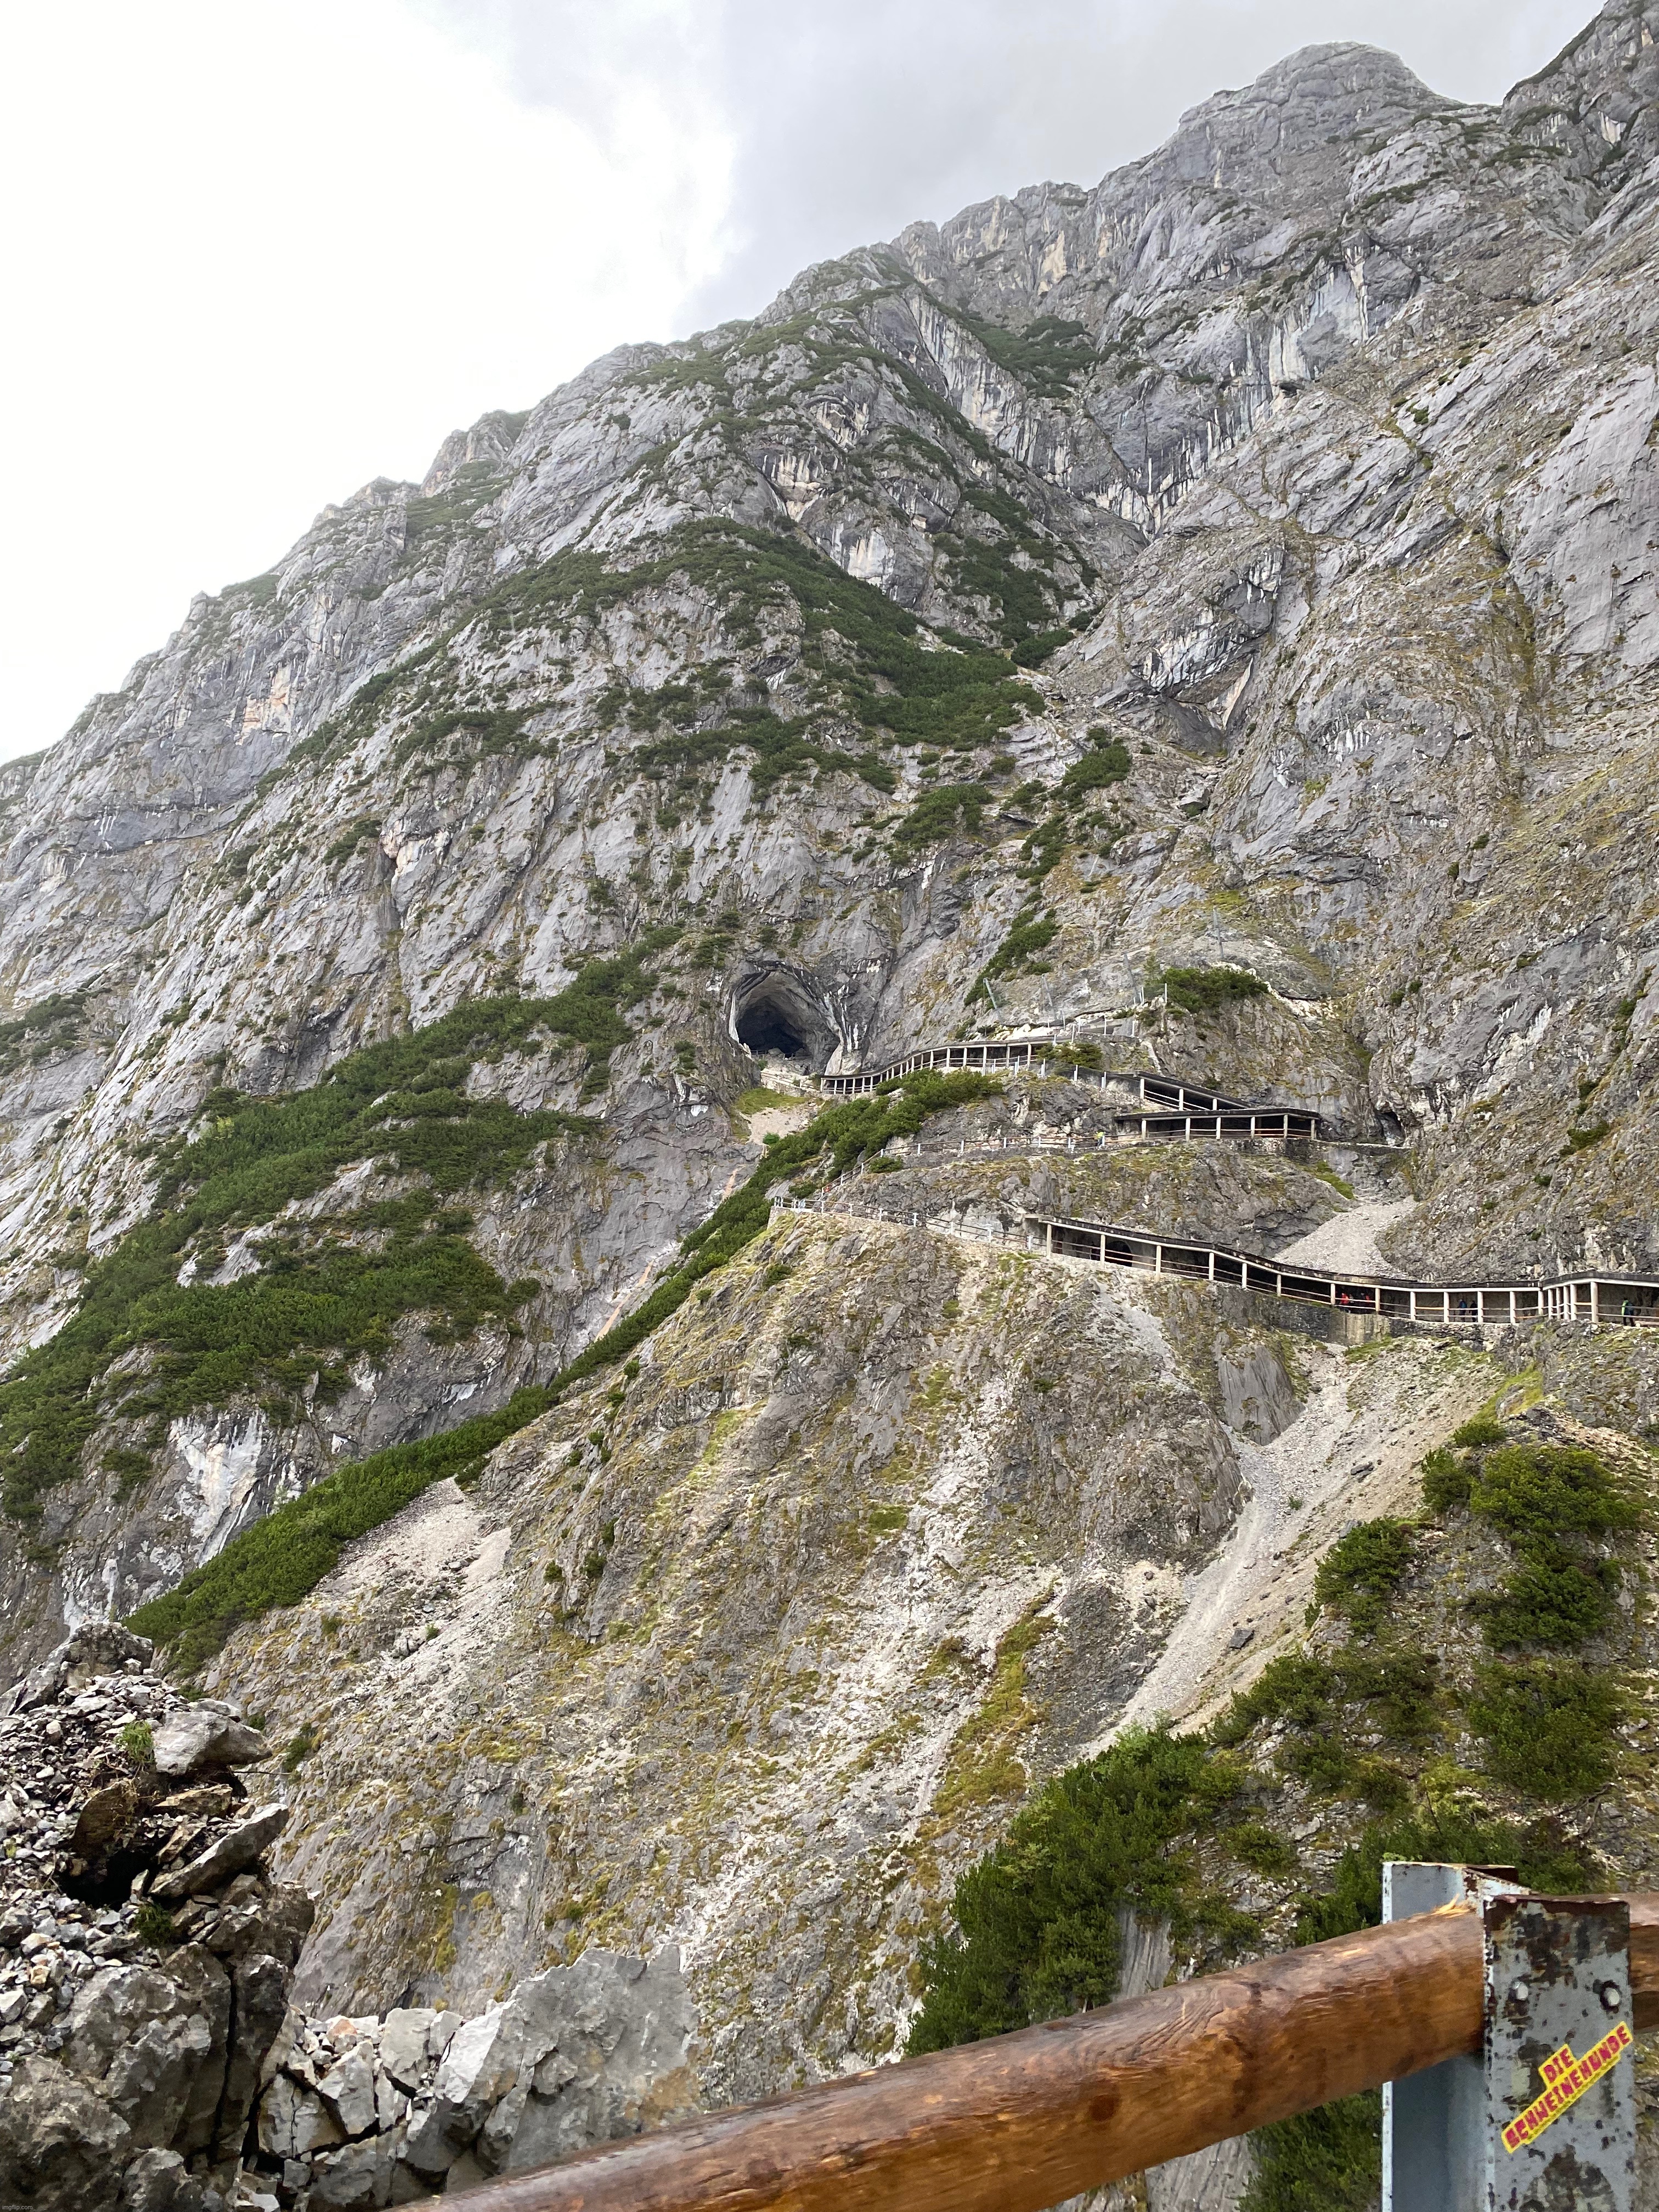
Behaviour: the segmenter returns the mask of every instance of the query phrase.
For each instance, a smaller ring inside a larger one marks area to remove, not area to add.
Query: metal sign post
[[[1454,2058],[1384,2087],[1383,2212],[1632,2212],[1635,2147],[1629,1905],[1622,1898],[1541,1898],[1519,1888],[1511,1870],[1389,1861],[1383,1869],[1383,1918],[1389,1922],[1467,1900],[1480,1912],[1485,1962],[1485,2041],[1480,2055]]]

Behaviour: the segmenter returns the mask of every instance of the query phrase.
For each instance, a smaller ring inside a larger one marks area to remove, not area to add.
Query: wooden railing
[[[1036,2027],[871,2071],[609,2146],[467,2192],[475,2212],[1042,2212],[1068,2197],[1479,2048],[1483,2033],[1483,1948],[1478,1917],[1466,1905],[1392,1923]],[[1630,1898],[1635,2027],[1659,2025],[1659,1892]]]
[[[1306,1267],[1285,1268],[1270,1256],[1199,1243],[1174,1234],[1055,1216],[1024,1214],[1017,1229],[975,1224],[960,1200],[927,1212],[915,1204],[890,1206],[880,1196],[867,1194],[873,1176],[807,1200],[775,1199],[774,1212],[830,1212],[916,1226],[1087,1263],[1247,1291],[1430,1333],[1508,1327],[1542,1321],[1659,1328],[1659,1278],[1560,1278],[1521,1285],[1425,1284],[1361,1274],[1334,1275]],[[995,1146],[970,1150],[964,1146],[944,1159],[1001,1156]],[[1058,1140],[1050,1149],[1069,1149],[1065,1140]]]

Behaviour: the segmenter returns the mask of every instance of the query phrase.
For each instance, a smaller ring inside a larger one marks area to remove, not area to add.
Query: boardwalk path
[[[960,1202],[926,1213],[842,1188],[831,1205],[821,1192],[815,1208],[925,1224],[1066,1259],[1234,1287],[1333,1310],[1332,1319],[1362,1325],[1348,1334],[1376,1334],[1389,1329],[1472,1330],[1545,1322],[1659,1327],[1659,1279],[1583,1272],[1489,1282],[1419,1282],[1352,1264],[1352,1245],[1330,1224],[1275,1256],[1199,1243],[1171,1233],[1083,1218],[1027,1212],[994,1229]],[[1075,1154],[1120,1142],[1217,1141],[1285,1147],[1343,1140],[1318,1114],[1270,1102],[1241,1102],[1164,1075],[1082,1072],[1066,1062],[1079,1040],[1048,1035],[926,1048],[883,1068],[824,1077],[823,1088],[836,1097],[862,1095],[917,1069],[1073,1073],[1114,1097],[1113,1131],[1092,1137],[1000,1139],[994,1145],[916,1148],[908,1156],[921,1164],[1060,1151]],[[1374,1237],[1394,1208],[1370,1208],[1374,1259]],[[801,1211],[811,1201],[779,1201]]]

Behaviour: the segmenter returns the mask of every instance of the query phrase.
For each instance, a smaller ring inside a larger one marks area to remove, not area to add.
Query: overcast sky
[[[64,0],[0,11],[0,264],[9,506],[0,575],[0,757],[39,750],[179,623],[192,594],[268,568],[320,507],[376,475],[420,477],[445,433],[493,407],[523,408],[607,348],[752,313],[805,264],[1045,177],[1088,183],[1160,142],[1183,110],[1308,42],[1346,37],[1391,46],[1437,91],[1488,100],[1544,64],[1593,11],[1583,0]]]

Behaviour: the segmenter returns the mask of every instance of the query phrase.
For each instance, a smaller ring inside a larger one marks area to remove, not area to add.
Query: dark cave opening
[[[137,1848],[116,1848],[89,1863],[76,1858],[60,1878],[60,1887],[67,1895],[97,1909],[118,1905],[127,1899],[139,1875],[154,1869],[155,1850],[147,1853]]]
[[[796,1029],[787,1010],[767,998],[754,1002],[739,1014],[737,1024],[737,1041],[757,1058],[774,1053],[791,1059],[808,1061],[811,1058],[811,1048]]]

